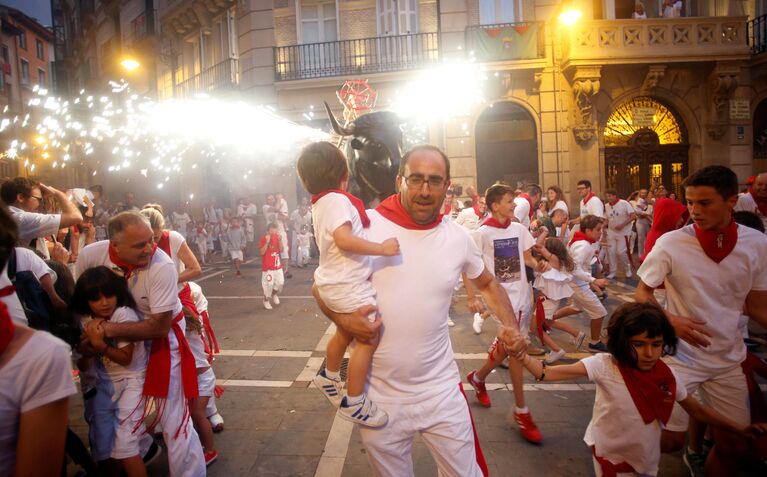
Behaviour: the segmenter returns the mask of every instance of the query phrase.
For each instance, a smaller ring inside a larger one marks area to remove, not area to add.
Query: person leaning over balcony
[[[644,4],[640,2],[638,2],[635,6],[635,10],[632,14],[632,18],[635,19],[647,19],[647,15],[645,11]]]
[[[5,181],[0,188],[0,195],[2,199],[8,206],[9,211],[19,227],[19,244],[39,250],[46,259],[50,258],[50,254],[44,241],[44,237],[55,235],[59,229],[79,224],[83,221],[82,215],[75,204],[71,202],[65,193],[54,188],[24,177],[18,177]],[[43,214],[35,212],[40,208],[44,196],[52,196],[62,212],[58,214]]]
[[[664,0],[662,17],[667,18],[676,18],[681,17],[681,13],[683,5],[681,0]]]

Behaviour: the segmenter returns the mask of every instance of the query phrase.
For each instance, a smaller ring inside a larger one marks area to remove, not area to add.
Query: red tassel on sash
[[[618,464],[613,463],[607,459],[596,454],[595,446],[591,446],[592,454],[599,465],[601,469],[603,477],[616,477],[618,473],[627,473],[636,472],[632,466],[625,461]]]

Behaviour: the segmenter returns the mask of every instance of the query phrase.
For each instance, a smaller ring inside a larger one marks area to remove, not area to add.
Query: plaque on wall
[[[731,120],[750,120],[750,104],[748,100],[730,100],[730,110],[729,115]]]
[[[632,113],[632,125],[636,128],[641,128],[645,127],[650,128],[654,126],[654,117],[656,112],[656,108],[652,107],[634,107]]]

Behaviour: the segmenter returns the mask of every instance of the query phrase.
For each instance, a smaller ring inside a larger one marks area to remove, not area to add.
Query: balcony
[[[750,21],[749,22],[749,44],[753,54],[759,54],[767,51],[767,15],[763,15]]]
[[[587,21],[576,24],[565,33],[565,47],[563,53],[563,67],[585,65],[628,64],[654,62],[662,63],[706,61],[740,60],[748,59],[750,55],[746,17],[693,17],[686,18],[635,20],[607,20]]]
[[[512,23],[485,25],[473,25],[466,28],[465,33],[465,43],[466,51],[478,61],[483,62],[517,62],[527,60],[538,60],[546,57],[545,42],[545,24],[541,22],[521,22],[519,23]]]
[[[239,60],[231,58],[223,61],[186,80],[179,83],[175,86],[174,95],[177,97],[188,97],[198,93],[208,93],[232,90],[236,89],[239,82]]]
[[[156,12],[152,11],[144,11],[134,18],[129,24],[128,31],[124,33],[124,44],[127,46],[137,46],[143,41],[150,38],[153,38],[155,31],[154,18],[156,18]]]
[[[279,47],[274,47],[275,81],[298,80],[340,76],[348,76],[416,69],[425,67],[438,63],[440,56],[438,32],[369,38]]]

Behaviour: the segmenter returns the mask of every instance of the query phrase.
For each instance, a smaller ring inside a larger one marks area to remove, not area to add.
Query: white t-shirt
[[[179,275],[185,270],[185,264],[179,259],[178,253],[181,247],[186,240],[182,234],[173,230],[168,231],[170,251],[171,252],[170,257],[174,264]],[[179,292],[184,287],[181,283],[177,287]]]
[[[0,475],[5,476],[12,475],[16,462],[16,450],[21,414],[73,395],[77,392],[72,376],[70,349],[64,342],[45,332],[36,331],[18,351],[16,355],[0,369]]]
[[[375,211],[368,210],[371,223],[368,233],[368,239],[379,242],[391,237],[397,237],[402,255],[388,257],[372,256],[373,274],[371,280],[378,293],[377,302],[383,324],[379,344],[372,361],[369,389],[371,399],[386,402],[412,403],[437,395],[459,385],[461,380],[452,349],[447,321],[453,290],[463,271],[471,279],[478,277],[484,269],[481,254],[471,238],[461,227],[450,221],[442,221],[436,227],[426,230],[414,230],[406,229],[388,220]]]
[[[204,350],[203,337],[197,331],[187,331],[187,340],[195,359],[196,367],[199,368],[203,368],[210,367],[210,363],[207,361],[207,357]],[[208,310],[208,302],[199,285],[193,282],[188,282],[190,287],[195,305],[200,314]]]
[[[526,199],[522,197],[517,197],[513,200],[516,205],[514,210],[514,214],[517,219],[525,228],[529,228],[530,224],[530,202]]]
[[[30,249],[23,247],[15,247],[16,261],[16,272],[29,271],[39,280],[49,273],[54,283],[57,279],[56,273],[38,256]],[[14,322],[26,326],[28,323],[23,307],[15,292],[9,295],[0,297],[7,307],[10,315]],[[7,264],[0,276],[0,290],[13,285],[7,273]]]
[[[291,214],[290,218],[293,231],[297,234],[301,233],[304,226],[311,228],[312,216],[311,212],[307,209],[305,214],[301,216],[300,210],[296,208]]]
[[[614,206],[609,203],[606,204],[606,212],[608,220],[608,236],[631,236],[631,231],[632,221],[629,220],[630,215],[635,213],[634,209],[628,201],[621,199],[620,198]],[[627,224],[620,229],[615,228],[622,223],[626,223]]]
[[[14,322],[14,323],[28,326],[28,321],[24,309],[16,293],[14,291],[13,293],[0,297],[0,300],[7,306],[9,314]],[[0,290],[3,290],[13,285],[7,273],[7,265],[3,269],[0,275]]]
[[[98,367],[97,371],[100,379],[109,380],[115,382],[126,378],[143,377],[145,373],[147,364],[147,352],[143,341],[114,340],[113,346],[117,348],[121,348],[130,344],[134,343],[131,363],[127,366],[120,365],[112,361],[105,357],[100,358],[104,368]],[[108,321],[114,323],[136,323],[140,321],[140,318],[133,309],[126,307],[118,307]],[[83,320],[86,322],[91,320]]]
[[[754,198],[750,193],[746,192],[739,195],[738,200],[734,208],[734,211],[746,211],[754,213],[760,217],[766,229],[767,229],[767,215],[762,215],[761,211],[760,211]]]
[[[178,295],[177,287],[178,277],[173,260],[160,250],[154,253],[148,266],[135,270],[127,280],[128,286],[140,312],[145,319],[152,315],[171,311],[174,318],[183,311]],[[89,244],[80,252],[76,265],[76,280],[86,270],[90,268],[103,265],[121,275],[123,271],[110,260],[108,251],[109,247],[109,240]],[[178,350],[178,342],[171,327],[168,334],[170,341],[170,350]],[[180,329],[185,330],[185,323],[183,317],[179,323]],[[172,359],[178,359],[178,353],[173,352]]]
[[[660,440],[662,428],[660,422],[656,420],[649,424],[645,424],[627,388],[616,362],[609,353],[602,353],[580,360],[586,368],[589,380],[596,384],[596,392],[592,418],[585,433],[584,442],[589,446],[595,446],[597,455],[616,464],[624,461],[631,465],[639,475],[657,475],[660,456]],[[687,391],[684,385],[675,374],[676,384],[676,394],[674,398],[677,402],[686,399]]]
[[[604,205],[600,198],[594,195],[585,205],[582,198],[579,203],[580,207],[580,217],[587,215],[594,215],[600,217],[605,217],[605,210]]]
[[[470,232],[475,230],[480,227],[482,221],[484,221],[485,217],[479,217],[476,213],[473,207],[467,207],[459,212],[457,217],[455,221],[456,224],[460,225]]]
[[[653,288],[665,283],[668,311],[674,314],[695,318],[704,321],[711,336],[711,345],[705,348],[695,348],[683,340],[679,341],[677,354],[669,362],[677,361],[715,372],[738,366],[746,357],[746,348],[737,327],[747,294],[752,290],[767,291],[767,236],[755,230],[738,225],[738,240],[732,252],[718,264],[707,256],[700,245],[694,232],[693,224],[661,236],[637,272],[644,283]]]
[[[28,246],[32,240],[50,235],[55,235],[59,231],[61,219],[61,214],[43,214],[31,212],[27,212],[14,206],[8,206],[9,211],[19,226],[19,245]]]
[[[568,246],[568,250],[574,262],[575,267],[572,273],[576,285],[588,284],[595,280],[591,273],[591,264],[597,252],[596,243],[592,244],[585,240],[579,240]]]
[[[565,201],[559,199],[549,211],[549,216],[553,215],[554,211],[557,210],[563,210],[566,214],[569,219],[569,209]]]
[[[531,286],[527,280],[524,261],[524,253],[533,247],[535,240],[527,228],[515,222],[511,222],[508,227],[504,229],[483,225],[471,234],[482,255],[485,266],[507,292],[513,308],[516,313],[529,309],[532,292]]]
[[[355,254],[343,251],[337,247],[333,238],[333,232],[346,223],[350,223],[353,235],[365,239],[367,238],[358,212],[347,197],[341,194],[331,192],[320,198],[312,207],[312,219],[314,226],[314,233],[320,253],[319,265],[314,274],[315,283],[319,287],[334,285],[352,285],[370,279],[371,270],[371,260],[369,256]]]

